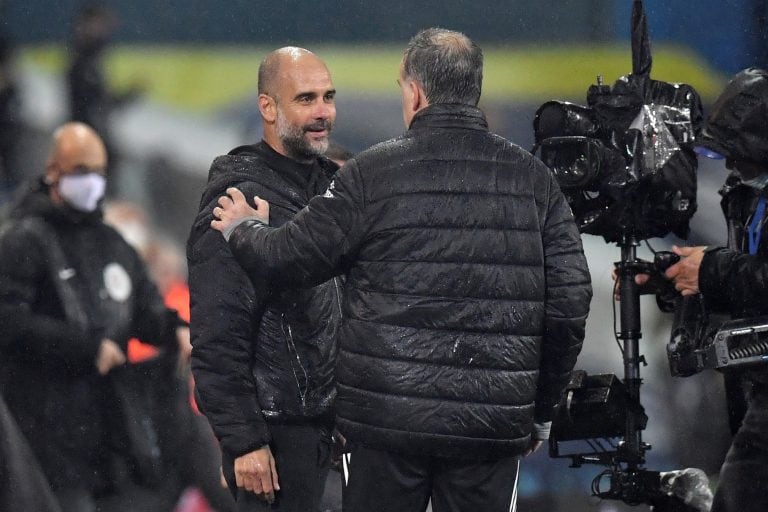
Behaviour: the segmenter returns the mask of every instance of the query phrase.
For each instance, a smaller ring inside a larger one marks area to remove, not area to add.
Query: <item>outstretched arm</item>
[[[268,220],[268,204],[264,201],[256,200],[256,210],[248,206],[242,193],[235,189],[228,189],[228,195],[221,198],[213,214],[218,218],[211,223],[212,228],[229,234],[229,244],[232,252],[254,282],[268,282],[283,286],[314,286],[344,271],[365,235],[363,185],[361,176],[354,160],[350,160],[338,173],[334,181],[323,196],[317,196],[291,221],[278,228],[271,228],[264,223]]]
[[[211,221],[211,227],[216,230],[220,231],[227,242],[235,228],[247,220],[253,220],[269,225],[269,203],[261,199],[257,196],[254,196],[255,209],[250,207],[243,193],[235,187],[231,187],[226,190],[227,195],[219,197],[218,202],[219,206],[213,208],[213,212],[214,220]]]

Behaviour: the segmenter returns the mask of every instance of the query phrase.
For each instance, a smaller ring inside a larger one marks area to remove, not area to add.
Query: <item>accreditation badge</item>
[[[117,302],[124,302],[130,297],[132,290],[132,283],[129,275],[122,265],[114,262],[108,264],[104,269],[103,275],[104,277],[104,286],[110,298]]]

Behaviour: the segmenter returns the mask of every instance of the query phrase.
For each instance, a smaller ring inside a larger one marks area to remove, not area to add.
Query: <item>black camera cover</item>
[[[696,177],[697,161],[693,146],[702,126],[703,112],[699,94],[689,85],[650,79],[652,61],[645,17],[641,1],[633,4],[632,27],[632,73],[621,77],[611,86],[603,85],[601,77],[587,92],[587,106],[555,101],[546,102],[537,110],[534,120],[535,152],[543,148],[542,159],[557,166],[554,172],[569,202],[580,230],[585,233],[601,235],[609,242],[665,236],[671,232],[684,239],[689,233],[689,221],[696,209]],[[571,137],[584,137],[600,141],[599,146],[574,141]],[[576,151],[580,143],[584,151]]]

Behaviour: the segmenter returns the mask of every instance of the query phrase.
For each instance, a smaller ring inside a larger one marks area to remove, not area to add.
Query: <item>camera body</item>
[[[688,85],[669,83],[631,74],[619,78],[612,87],[603,84],[601,78],[587,90],[587,106],[561,101],[549,101],[539,107],[534,118],[535,153],[552,171],[569,203],[581,232],[603,236],[609,242],[618,242],[628,235],[640,239],[665,236],[671,232],[684,239],[688,234],[688,222],[696,208],[696,175],[697,162],[692,146],[703,119],[701,101],[695,90]]]

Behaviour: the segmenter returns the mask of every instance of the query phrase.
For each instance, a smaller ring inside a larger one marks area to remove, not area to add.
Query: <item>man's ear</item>
[[[277,115],[276,109],[277,109],[275,100],[271,96],[261,93],[263,94],[259,94],[258,101],[258,105],[261,115],[265,122],[270,123],[275,123]]]
[[[424,99],[423,91],[415,80],[410,80],[407,84],[409,91],[410,109],[412,113],[416,113],[423,107]]]

